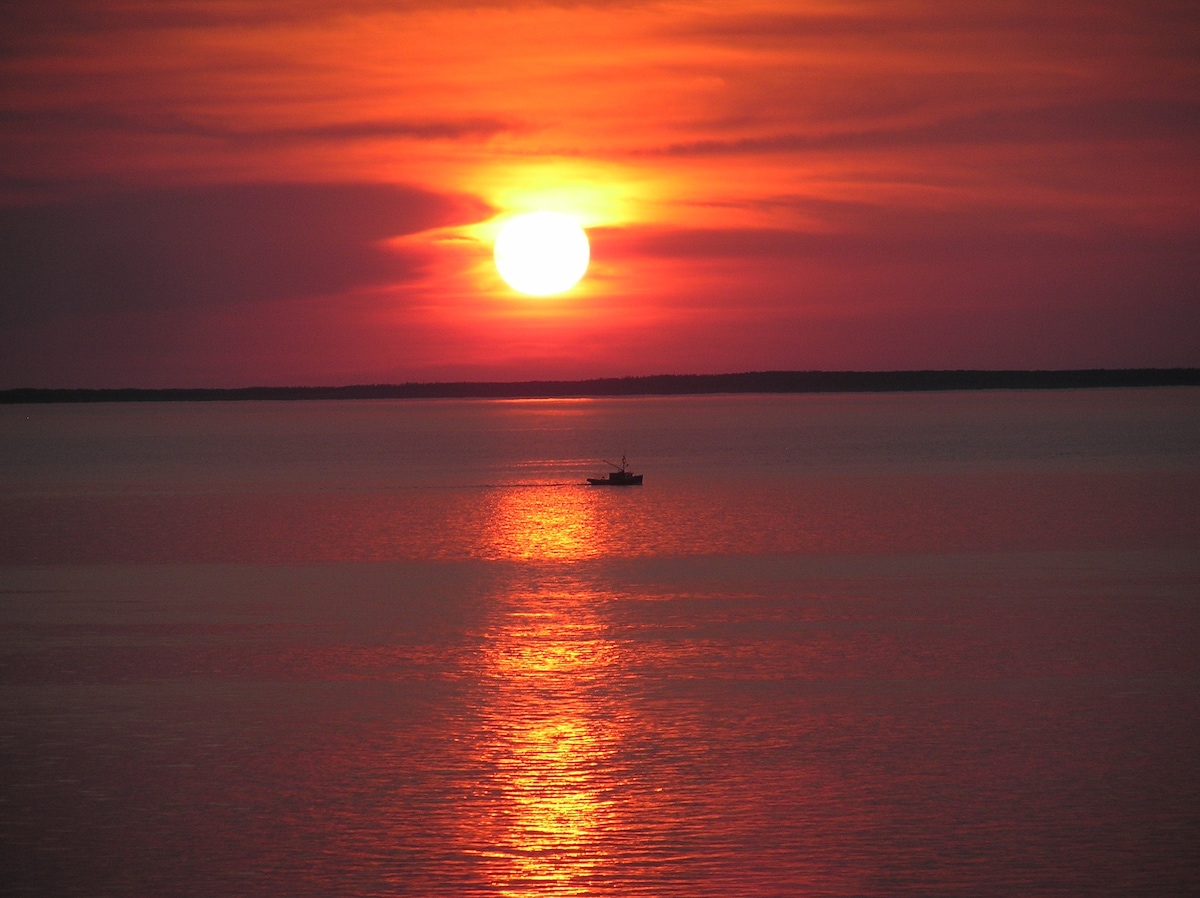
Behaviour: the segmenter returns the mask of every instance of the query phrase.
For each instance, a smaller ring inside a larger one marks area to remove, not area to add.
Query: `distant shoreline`
[[[707,375],[665,375],[562,381],[405,383],[323,387],[286,387],[125,389],[19,388],[0,391],[0,404],[40,404],[61,403],[251,401],[484,398],[570,398],[737,393],[811,393],[1120,388],[1200,385],[1200,368],[1145,368],[1137,369],[1088,369],[1037,371],[1009,370],[838,371],[773,371]]]

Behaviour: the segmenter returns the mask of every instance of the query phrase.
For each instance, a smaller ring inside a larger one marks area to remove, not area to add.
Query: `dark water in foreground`
[[[0,408],[0,893],[75,895],[1165,895],[1200,889],[1200,389],[1085,392],[662,398],[594,401],[309,403]],[[624,450],[647,479],[642,489],[596,490],[577,485]]]

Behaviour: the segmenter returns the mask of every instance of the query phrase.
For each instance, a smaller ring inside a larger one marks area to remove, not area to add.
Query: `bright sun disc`
[[[513,217],[502,227],[494,246],[495,265],[504,281],[519,292],[536,296],[546,296],[564,292],[576,284],[587,270],[590,254],[588,239],[582,227],[569,216],[551,212],[536,212]]]

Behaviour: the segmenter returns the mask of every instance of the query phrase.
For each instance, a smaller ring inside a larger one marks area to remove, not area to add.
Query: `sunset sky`
[[[1037,368],[1200,365],[1200,16],[1194,0],[1056,3],[1045,0],[849,2],[578,2],[140,0],[4,2],[0,46],[0,387],[224,386],[583,377],[783,369]],[[592,267],[571,292],[543,299],[516,294],[497,277],[491,243],[504,217],[537,209],[574,215],[591,237]]]

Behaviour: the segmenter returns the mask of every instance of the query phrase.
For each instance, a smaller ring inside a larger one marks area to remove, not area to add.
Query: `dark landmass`
[[[775,371],[709,375],[666,375],[563,381],[410,383],[321,387],[255,387],[224,389],[190,388],[160,389],[55,389],[21,388],[0,391],[1,404],[42,403],[162,401],[225,401],[454,398],[550,398],[737,393],[804,393],[1106,388],[1200,385],[1200,368],[1157,368],[1153,369],[1098,369],[1031,371],[946,370],[938,371]]]

